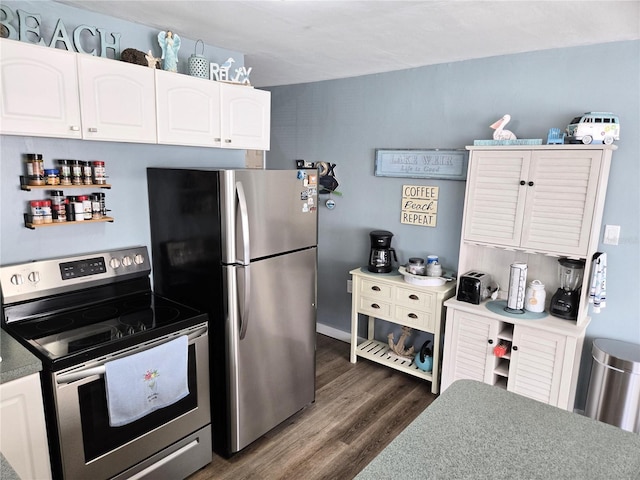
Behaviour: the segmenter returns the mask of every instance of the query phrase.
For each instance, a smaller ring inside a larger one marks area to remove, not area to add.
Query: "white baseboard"
[[[351,336],[349,332],[346,332],[324,324],[316,323],[316,332],[347,343],[351,342]]]

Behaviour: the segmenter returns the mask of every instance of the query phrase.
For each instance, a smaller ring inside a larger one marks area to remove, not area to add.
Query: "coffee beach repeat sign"
[[[401,223],[423,226],[436,227],[439,187],[433,186],[411,185],[403,185],[402,190],[402,200]]]

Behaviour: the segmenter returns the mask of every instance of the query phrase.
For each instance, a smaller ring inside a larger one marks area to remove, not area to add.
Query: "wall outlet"
[[[352,293],[352,280],[347,280],[347,293]]]
[[[603,244],[615,245],[619,245],[620,229],[620,225],[605,225],[605,231],[604,233]]]

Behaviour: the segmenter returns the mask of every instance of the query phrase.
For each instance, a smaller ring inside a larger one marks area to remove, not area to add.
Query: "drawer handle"
[[[374,286],[370,288],[372,289],[372,290],[377,292],[381,291],[380,287],[376,286]]]
[[[414,300],[419,300],[419,297],[417,295],[413,294],[411,294],[410,296],[409,294],[409,299]]]
[[[413,313],[409,313],[408,316],[409,318],[413,319],[417,319],[418,317],[417,315]]]
[[[373,303],[375,304],[371,304],[371,307],[375,309],[380,309],[381,307],[377,304]]]

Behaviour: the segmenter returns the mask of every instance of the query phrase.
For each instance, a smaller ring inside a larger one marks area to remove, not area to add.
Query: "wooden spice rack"
[[[100,219],[95,219],[79,221],[72,221],[58,222],[35,224],[31,223],[29,220],[30,215],[26,213],[24,215],[24,221],[25,227],[34,230],[38,228],[45,227],[60,226],[73,225],[84,224],[97,223],[108,222],[113,223],[115,219],[112,217],[103,217]]]

